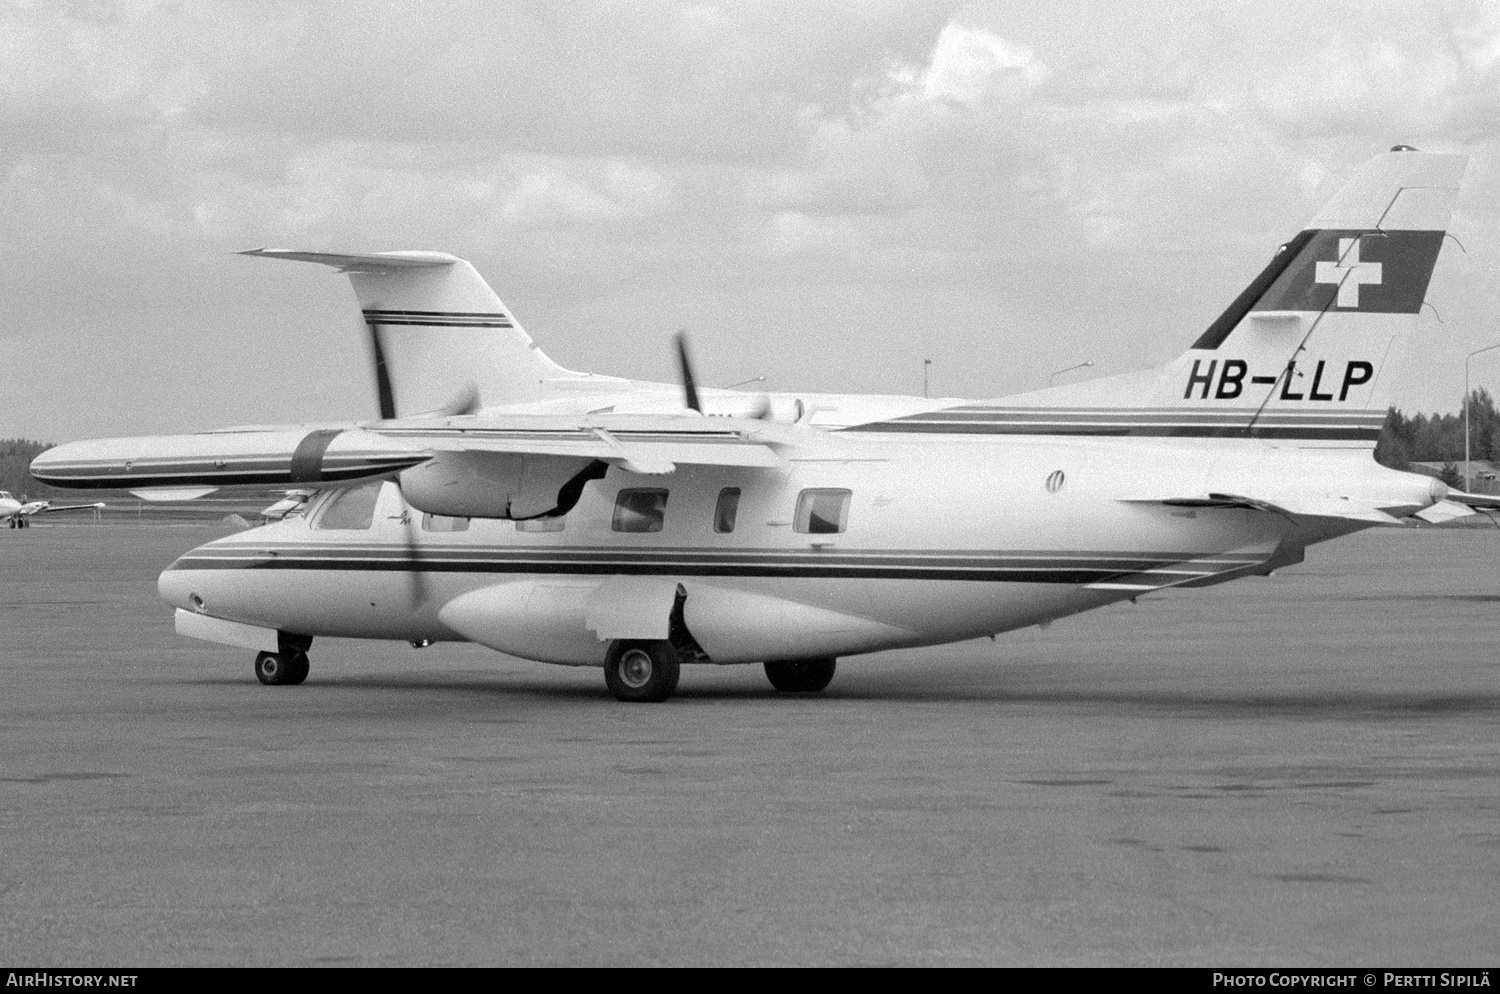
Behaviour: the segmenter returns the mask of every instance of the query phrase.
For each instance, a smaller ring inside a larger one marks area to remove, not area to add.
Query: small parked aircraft
[[[81,442],[55,447],[31,464],[34,476],[56,486],[203,491],[236,484],[317,489],[301,513],[188,551],[160,576],[180,634],[258,650],[254,671],[264,684],[302,683],[314,636],[432,641],[469,640],[533,661],[604,667],[607,685],[621,701],[663,701],[674,692],[682,663],[761,663],[778,690],[821,691],[841,656],[958,641],[1034,625],[1163,588],[1209,586],[1300,562],[1307,546],[1373,526],[1500,506],[1495,499],[1451,492],[1435,479],[1380,467],[1372,458],[1398,368],[1442,248],[1466,159],[1399,147],[1368,162],[1179,358],[1159,369],[982,402],[700,390],[680,338],[681,384],[648,384],[567,371],[546,358],[468,263],[443,253],[328,254],[257,249],[252,255],[329,264],[349,274],[371,334],[380,420]]]
[[[30,519],[37,514],[86,509],[101,509],[106,506],[103,502],[69,505],[53,505],[50,501],[44,500],[26,501],[17,499],[6,491],[0,491],[0,520],[4,520],[8,528],[17,529],[30,527]]]

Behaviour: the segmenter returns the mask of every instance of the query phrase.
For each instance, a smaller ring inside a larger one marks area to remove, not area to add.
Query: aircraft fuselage
[[[217,540],[186,554],[161,575],[161,596],[185,611],[300,635],[436,641],[468,638],[515,655],[554,663],[599,664],[611,639],[666,626],[673,608],[710,661],[727,663],[856,653],[956,641],[1037,624],[1170,585],[1205,585],[1299,561],[1304,545],[1365,527],[1345,520],[1318,526],[1242,507],[1179,507],[1131,499],[1139,491],[1191,494],[1228,490],[1237,472],[1263,479],[1272,465],[1294,486],[1298,453],[1251,440],[1207,452],[1192,443],[1007,437],[830,437],[826,445],[808,445],[779,469],[689,466],[659,477],[612,470],[587,486],[576,507],[551,523],[472,519],[462,531],[433,531],[455,524],[410,510],[393,483],[383,485],[367,527],[330,527],[332,496],[318,499],[305,515]],[[1372,504],[1423,506],[1425,481],[1375,467],[1364,457],[1348,466],[1384,492]],[[848,492],[843,532],[811,532],[797,515],[807,491]],[[662,491],[659,531],[620,531],[621,491]],[[723,493],[740,490],[729,529],[721,518]]]

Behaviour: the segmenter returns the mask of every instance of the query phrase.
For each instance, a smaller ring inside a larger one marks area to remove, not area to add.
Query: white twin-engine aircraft
[[[158,583],[183,635],[259,650],[254,669],[263,684],[302,683],[315,636],[475,642],[527,660],[603,667],[608,687],[622,701],[663,701],[675,691],[681,663],[762,663],[776,689],[815,692],[829,685],[839,656],[971,639],[1052,620],[1162,588],[1207,586],[1301,562],[1307,545],[1414,515],[1437,519],[1499,504],[1372,461],[1399,362],[1439,256],[1466,158],[1398,148],[1367,163],[1180,358],[1161,369],[982,402],[870,396],[767,395],[698,389],[682,347],[682,384],[644,384],[562,370],[536,347],[469,263],[437,252],[343,255],[261,250],[249,254],[330,264],[349,274],[371,333],[382,419],[341,425],[234,429],[197,435],[87,441],[58,446],[31,464],[36,478],[61,487],[120,487],[185,495],[237,483],[316,490],[300,515],[199,546],[169,566]]]
[[[14,529],[30,527],[32,516],[54,512],[78,510],[98,510],[107,506],[102,502],[71,505],[55,505],[47,500],[35,500],[31,501],[19,500],[8,491],[0,491],[0,520],[5,521],[8,528]]]

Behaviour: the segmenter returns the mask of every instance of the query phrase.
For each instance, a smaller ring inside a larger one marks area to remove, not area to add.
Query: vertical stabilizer
[[[1424,153],[1400,146],[1365,163],[1301,232],[1281,247],[1268,265],[1181,356],[1161,369],[1074,384],[903,420],[897,430],[960,430],[993,433],[1272,439],[1295,446],[1373,448],[1378,439],[1408,341],[1414,331],[1441,248],[1467,158],[1456,154]]]
[[[383,416],[406,416],[454,405],[473,406],[472,395],[485,406],[522,403],[553,397],[553,385],[560,380],[586,378],[557,365],[538,348],[471,264],[455,256],[436,252],[400,252],[354,255],[259,249],[242,254],[332,265],[349,276],[371,336]]]

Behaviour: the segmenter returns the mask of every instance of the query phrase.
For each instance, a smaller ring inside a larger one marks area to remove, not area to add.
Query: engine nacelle
[[[760,419],[780,424],[795,424],[801,422],[808,412],[805,403],[800,399],[789,397],[766,397],[761,411],[757,415]]]
[[[584,457],[482,452],[443,452],[398,476],[404,500],[419,511],[444,516],[519,520],[564,515],[575,506],[587,481],[604,477],[608,464]]]

